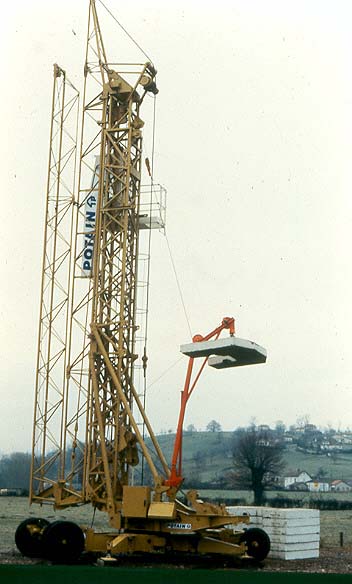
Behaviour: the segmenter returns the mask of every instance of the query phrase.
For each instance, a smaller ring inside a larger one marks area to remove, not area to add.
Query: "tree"
[[[0,486],[3,488],[19,488],[27,490],[29,488],[31,455],[27,453],[16,452],[9,455],[3,456],[0,461]]]
[[[189,424],[186,429],[186,433],[187,432],[191,434],[194,434],[192,433],[197,432],[197,430],[194,424]]]
[[[198,471],[202,469],[204,466],[206,459],[206,452],[204,451],[199,450],[195,452],[192,459]]]
[[[222,430],[221,424],[215,420],[211,420],[207,425],[206,427],[206,431],[209,432],[221,432]]]
[[[257,420],[255,416],[251,416],[250,420],[249,421],[248,429],[255,430],[257,426]]]
[[[274,439],[270,433],[251,429],[235,433],[235,440],[233,454],[234,469],[232,473],[233,484],[243,488],[250,488],[254,494],[254,504],[258,506],[263,505],[264,495],[264,489],[269,486],[273,485],[276,478],[282,471],[285,465],[283,459],[284,444]]]
[[[296,424],[297,428],[304,429],[310,422],[310,417],[308,414],[304,414],[304,415],[298,417],[296,421]]]
[[[286,430],[286,426],[285,425],[282,421],[283,420],[277,420],[275,424],[275,430],[278,434],[282,435],[284,434]]]
[[[327,477],[328,473],[324,467],[320,466],[317,470],[316,475],[317,477],[322,479],[326,477]]]

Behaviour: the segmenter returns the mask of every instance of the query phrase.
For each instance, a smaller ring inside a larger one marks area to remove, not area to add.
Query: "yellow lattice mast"
[[[53,479],[65,465],[64,431],[65,425],[65,405],[67,401],[66,370],[68,359],[68,342],[70,310],[70,292],[72,277],[72,260],[75,190],[77,133],[78,117],[79,93],[67,78],[65,71],[54,64],[54,74],[50,136],[43,258],[40,315],[36,383],[31,479],[31,500],[36,500],[36,494],[47,490]]]
[[[135,361],[136,321],[136,303],[142,161],[142,130],[144,123],[139,114],[146,92],[156,95],[155,70],[151,64],[110,65],[107,60],[94,1],[90,1],[86,56],[78,187],[76,201],[71,193],[70,208],[74,212],[73,225],[75,236],[67,261],[67,281],[65,285],[65,331],[62,335],[64,359],[54,365],[61,366],[62,378],[53,380],[50,354],[42,355],[43,366],[40,377],[45,378],[37,385],[34,433],[31,501],[52,502],[58,507],[90,501],[98,508],[108,510],[113,525],[119,522],[123,486],[129,484],[130,468],[138,463],[137,441],[150,466],[156,485],[161,484],[161,480],[132,413],[135,407],[146,426],[166,475],[168,468],[144,412],[140,398],[134,386],[133,371]],[[40,332],[40,355],[44,340],[51,337],[56,331],[48,327]],[[60,131],[65,136],[67,119],[62,118]],[[54,278],[51,283],[53,291],[63,286]],[[48,254],[50,243],[46,236],[44,257]],[[53,121],[58,115],[53,111]]]

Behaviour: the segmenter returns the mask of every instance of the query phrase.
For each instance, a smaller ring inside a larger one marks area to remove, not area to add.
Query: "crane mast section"
[[[136,359],[136,301],[142,161],[142,130],[144,123],[140,116],[140,109],[147,92],[157,93],[154,79],[156,72],[151,64],[111,65],[107,63],[94,1],[91,0],[86,54],[77,199],[74,203],[71,230],[75,234],[70,256],[70,266],[66,297],[66,326],[63,343],[65,359],[60,362],[62,379],[55,382],[59,398],[52,406],[60,421],[51,429],[37,417],[34,432],[42,438],[40,463],[35,465],[43,474],[33,482],[32,501],[53,503],[57,508],[88,502],[108,513],[112,524],[118,527],[124,486],[129,484],[132,467],[138,463],[138,450],[142,452],[150,468],[155,486],[160,489],[169,469],[146,415],[139,395],[134,386],[133,372]],[[138,410],[139,418],[147,429],[156,456],[163,470],[163,478],[159,474],[133,414],[134,409]]]
[[[30,501],[42,501],[42,493],[51,491],[55,481],[63,475],[65,464],[65,435],[67,394],[66,390],[65,373],[68,358],[67,347],[68,324],[70,309],[70,287],[73,232],[75,208],[74,203],[78,119],[79,107],[79,93],[68,79],[65,71],[55,64],[53,87],[50,131],[43,256],[36,380],[30,492]]]
[[[91,413],[88,429],[89,460],[87,482],[89,486],[89,495],[103,505],[109,490],[114,500],[122,498],[122,486],[128,483],[130,465],[137,465],[138,458],[135,434],[132,430],[129,412],[122,400],[111,372],[113,368],[130,410],[132,410],[133,363],[137,357],[134,353],[135,339],[137,259],[138,247],[138,222],[140,199],[141,159],[142,145],[141,128],[143,123],[139,115],[139,103],[129,87],[125,93],[123,84],[115,73],[110,73],[111,84],[105,85],[102,96],[102,126],[101,147],[102,151],[99,182],[93,273],[92,331],[93,335],[90,348],[90,376],[93,382]],[[99,491],[103,493],[103,501],[100,501]]]

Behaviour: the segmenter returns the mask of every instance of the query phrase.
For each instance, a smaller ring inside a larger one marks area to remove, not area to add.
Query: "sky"
[[[201,430],[214,418],[228,431],[253,421],[273,425],[279,419],[289,426],[304,415],[320,427],[352,428],[352,363],[350,357],[351,304],[352,192],[351,166],[352,150],[351,3],[347,0],[255,0],[164,2],[153,0],[129,4],[106,0],[106,4],[158,68],[154,178],[167,188],[167,238],[161,233],[153,234],[150,292],[147,412],[156,432],[174,430],[188,360],[180,355],[179,346],[190,341],[190,333],[208,334],[226,315],[236,318],[236,334],[266,347],[267,364],[220,371],[206,368],[189,403],[186,420]],[[81,90],[88,9],[88,0],[54,2],[14,0],[3,7],[0,28],[3,82],[0,96],[2,185],[0,344],[1,353],[0,384],[2,411],[0,430],[0,452],[30,449],[31,444],[41,268],[53,63],[57,62]],[[145,62],[144,56],[97,2],[109,60]],[[145,133],[145,155],[151,157],[152,118],[147,110]]]

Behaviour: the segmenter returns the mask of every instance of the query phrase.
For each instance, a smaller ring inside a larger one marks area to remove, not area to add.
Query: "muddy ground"
[[[238,563],[238,565],[230,565],[227,563],[215,563],[210,560],[196,563],[185,559],[171,562],[159,561],[154,562],[141,559],[137,560],[125,560],[117,563],[116,567],[129,567],[134,566],[153,567],[158,566],[163,568],[172,566],[176,569],[191,568],[205,568],[209,569],[220,568],[239,570],[247,569],[252,571],[271,572],[288,572],[332,574],[332,573],[345,574],[352,574],[352,548],[333,548],[329,549],[322,549],[319,558],[315,559],[297,560],[291,560],[287,561],[268,558],[262,563],[258,565],[250,563]],[[51,563],[43,560],[36,560],[24,557],[13,547],[6,551],[0,552],[0,564],[26,565],[41,564],[48,564]],[[96,563],[96,559],[90,558],[84,558],[81,563]]]

